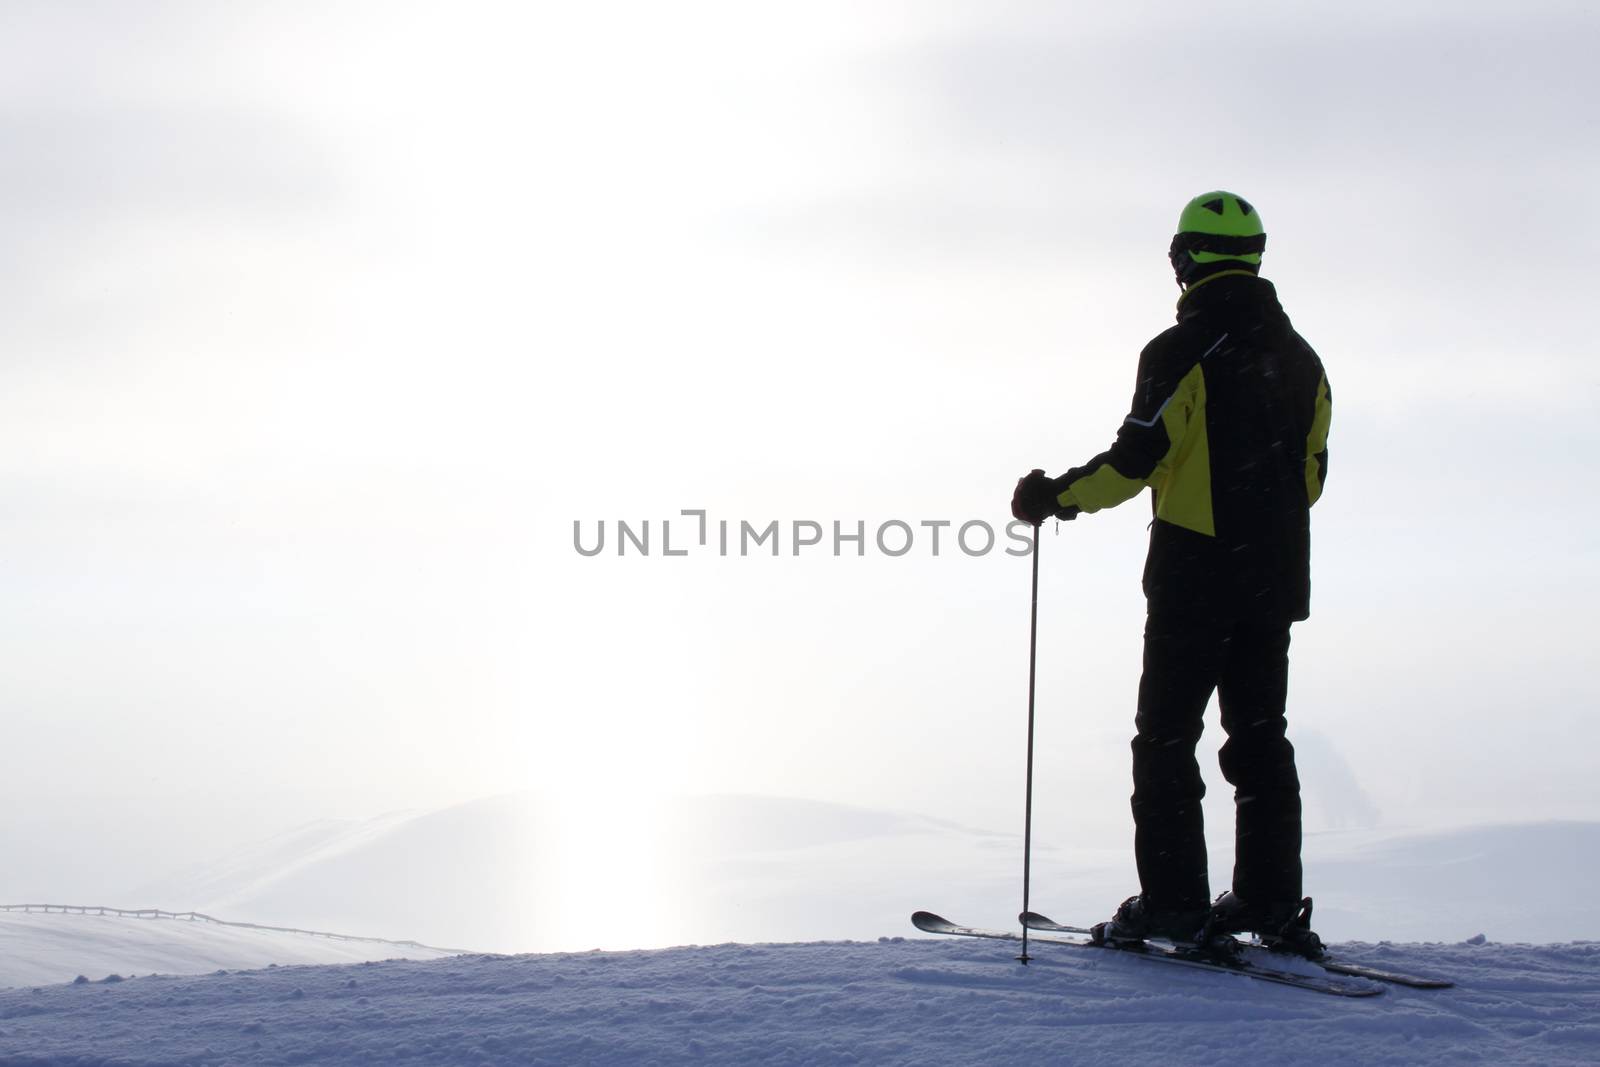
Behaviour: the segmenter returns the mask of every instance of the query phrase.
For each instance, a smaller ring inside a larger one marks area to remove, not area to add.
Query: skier
[[[1302,893],[1300,785],[1284,716],[1291,623],[1309,616],[1309,513],[1326,481],[1331,394],[1319,357],[1292,327],[1270,282],[1258,276],[1266,233],[1251,203],[1221,190],[1195,197],[1184,209],[1168,253],[1180,288],[1176,324],[1153,339],[1141,352],[1132,407],[1108,451],[1054,479],[1037,469],[1018,480],[1012,504],[1015,517],[1033,524],[1113,507],[1152,487],[1154,517],[1143,581],[1148,606],[1133,752],[1135,851],[1141,892],[1124,902],[1096,936],[1120,941],[1151,937],[1202,942],[1217,934],[1255,932],[1271,945],[1315,957],[1323,952]],[[1217,690],[1227,740],[1220,752],[1221,770],[1235,790],[1235,864],[1231,889],[1211,903],[1201,804],[1205,789],[1194,753],[1212,690]]]

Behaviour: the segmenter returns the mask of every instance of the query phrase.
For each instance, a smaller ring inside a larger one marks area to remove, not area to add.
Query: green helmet
[[[1207,270],[1208,265],[1225,262],[1233,269],[1258,270],[1265,245],[1265,232],[1259,215],[1250,203],[1235,194],[1223,191],[1213,191],[1197,196],[1185,206],[1169,251],[1169,255],[1180,285],[1187,285],[1215,270]]]

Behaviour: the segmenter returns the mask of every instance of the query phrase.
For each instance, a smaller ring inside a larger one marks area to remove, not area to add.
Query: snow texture
[[[483,956],[133,979],[0,992],[0,1062],[8,1067],[185,1064],[765,1064],[1222,1064],[1591,1064],[1600,1059],[1600,944],[1539,945],[1341,945],[1349,959],[1454,977],[1459,987],[1439,992],[1390,988],[1383,996],[1355,1002],[1224,975],[1190,972],[1128,957],[1043,946],[1026,969],[1012,960],[1014,945],[898,937],[873,942],[695,947],[648,951],[503,957]]]

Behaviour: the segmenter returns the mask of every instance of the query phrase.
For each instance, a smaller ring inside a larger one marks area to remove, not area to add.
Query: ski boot
[[[1240,933],[1254,933],[1264,946],[1275,952],[1298,955],[1311,960],[1321,959],[1325,952],[1321,939],[1311,928],[1312,901],[1310,897],[1258,905],[1246,901],[1229,890],[1218,897],[1204,923],[1200,937],[1205,944],[1218,937]]]
[[[1151,910],[1143,895],[1139,894],[1125,900],[1111,919],[1091,926],[1091,938],[1096,944],[1117,943],[1135,943],[1154,938],[1182,944],[1196,944],[1208,916],[1206,908],[1171,910]]]

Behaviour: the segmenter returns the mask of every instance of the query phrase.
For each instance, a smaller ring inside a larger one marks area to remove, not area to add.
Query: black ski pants
[[[1286,736],[1285,711],[1290,623],[1220,617],[1203,619],[1153,614],[1147,618],[1133,753],[1135,852],[1142,891],[1153,910],[1183,910],[1206,907],[1211,902],[1201,802],[1205,789],[1195,754],[1209,697],[1216,690],[1227,740],[1220,751],[1221,772],[1236,791],[1234,893],[1255,904],[1299,899],[1301,892],[1301,802],[1293,747]]]

